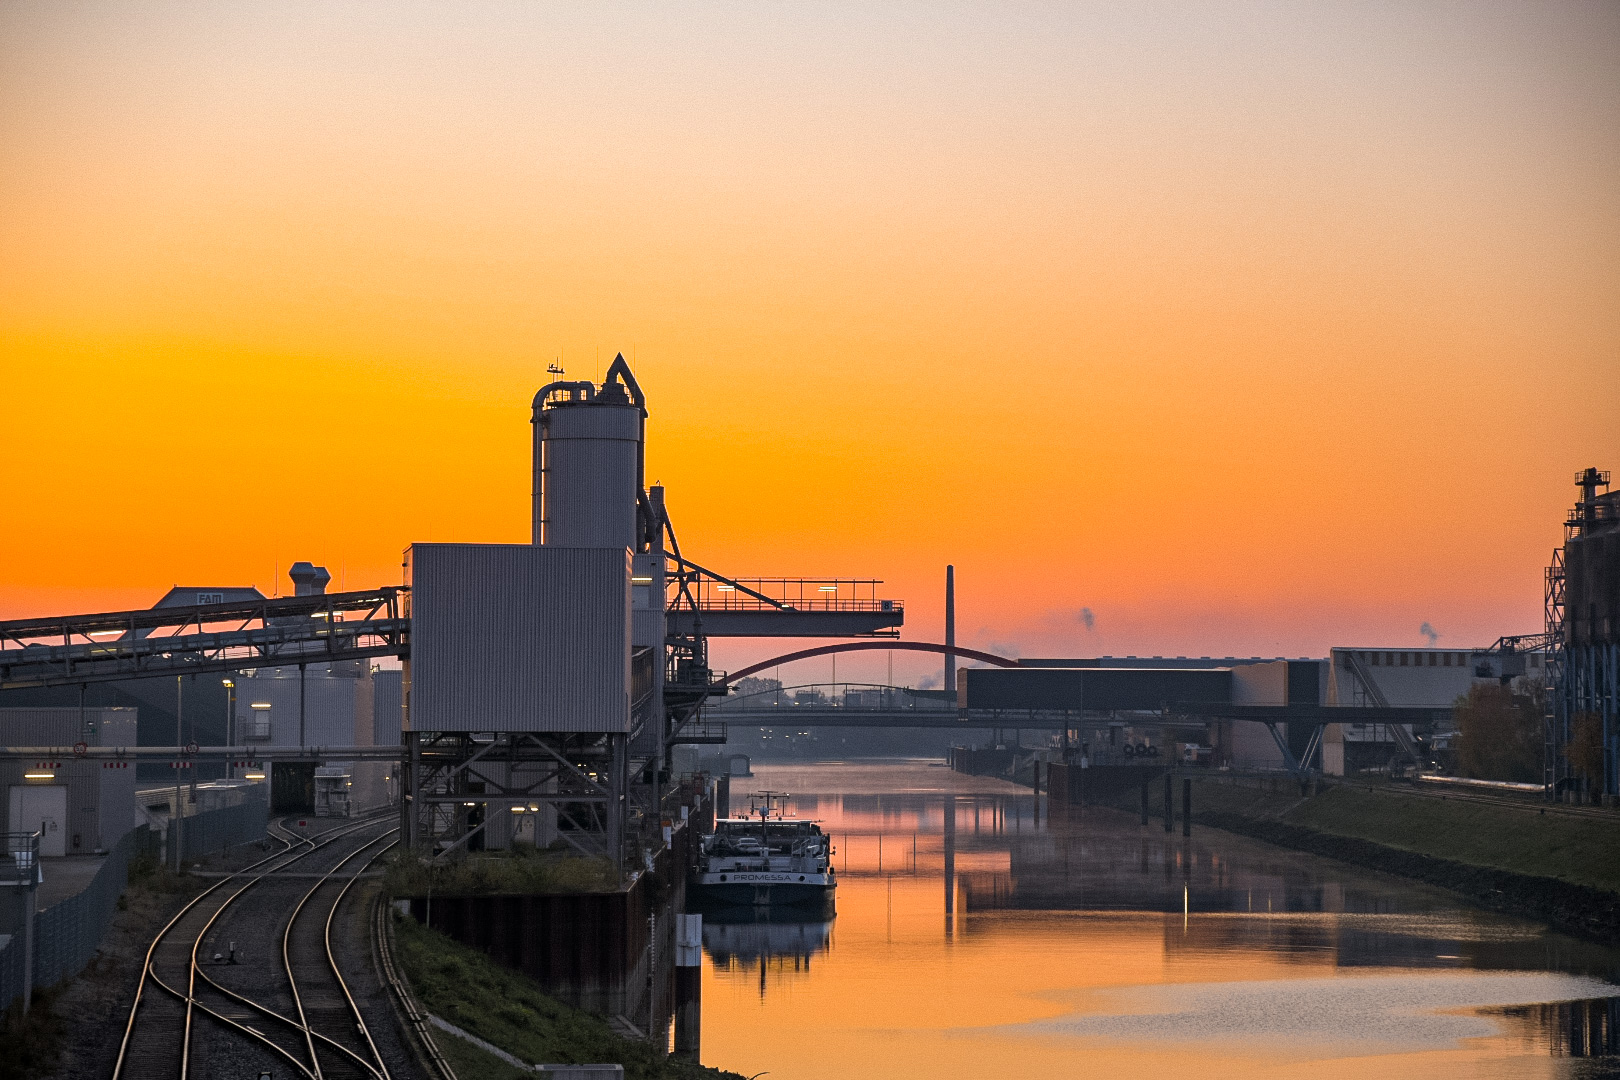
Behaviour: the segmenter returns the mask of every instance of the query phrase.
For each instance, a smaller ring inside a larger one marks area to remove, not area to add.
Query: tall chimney
[[[946,572],[945,616],[945,644],[947,648],[944,660],[944,688],[947,692],[955,694],[957,686],[955,646],[955,608],[954,585],[954,565],[947,565]]]

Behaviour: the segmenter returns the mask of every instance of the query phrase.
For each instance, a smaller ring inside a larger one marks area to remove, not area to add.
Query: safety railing
[[[715,611],[748,611],[788,609],[798,611],[896,612],[903,611],[902,601],[878,597],[876,588],[883,583],[880,579],[806,578],[782,578],[756,577],[721,580],[701,574],[696,580],[688,583],[700,609]],[[671,580],[672,595],[677,583]]]

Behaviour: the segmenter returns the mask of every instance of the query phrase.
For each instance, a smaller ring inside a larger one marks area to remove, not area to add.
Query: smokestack
[[[947,648],[944,660],[944,688],[947,692],[955,694],[957,685],[955,648],[955,638],[954,565],[947,565],[946,572],[945,616],[945,644]]]
[[[317,567],[306,561],[299,561],[289,568],[289,576],[293,582],[296,596],[320,595],[324,594],[331,575],[324,567]]]

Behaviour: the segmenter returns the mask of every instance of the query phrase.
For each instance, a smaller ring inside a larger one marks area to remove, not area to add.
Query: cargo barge
[[[749,817],[718,819],[713,832],[703,838],[688,884],[688,904],[710,907],[783,906],[831,909],[836,885],[830,841],[814,820],[784,816],[786,794],[764,791],[752,797],[753,806]]]

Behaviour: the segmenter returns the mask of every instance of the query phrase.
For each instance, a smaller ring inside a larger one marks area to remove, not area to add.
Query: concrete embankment
[[[1620,814],[1563,812],[1558,808],[1419,792],[1402,783],[1332,781],[1308,796],[1289,778],[1177,773],[1173,787],[1178,830],[1182,808],[1182,778],[1192,778],[1193,823],[1443,887],[1484,908],[1540,920],[1563,931],[1607,943],[1620,942]],[[1150,818],[1163,822],[1163,769],[1142,768],[1071,770],[1053,767],[1051,802],[1057,807],[1085,802],[1140,814],[1141,790],[1146,783]],[[1071,780],[1072,773],[1092,774]]]

